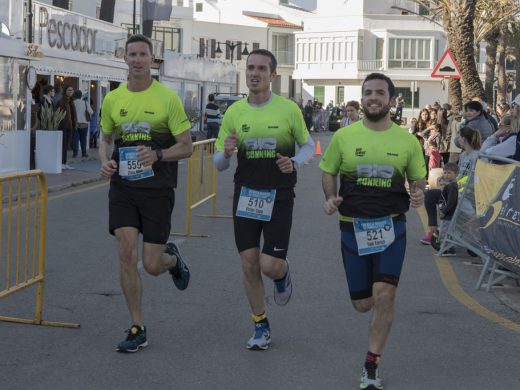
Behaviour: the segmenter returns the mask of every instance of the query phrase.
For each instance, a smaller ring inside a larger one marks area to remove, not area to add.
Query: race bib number
[[[136,155],[137,153],[137,147],[123,147],[119,149],[119,174],[123,179],[131,181],[135,181],[154,176],[154,172],[151,166],[144,167],[139,161],[138,163]]]
[[[353,220],[354,229],[358,250],[359,256],[367,255],[384,251],[387,247],[393,243],[395,239],[395,233],[392,218],[389,216],[375,219],[355,218]]]
[[[236,213],[236,216],[241,217],[264,221],[271,221],[272,213],[276,194],[276,189],[268,190],[256,190],[245,187],[242,187],[241,190]]]

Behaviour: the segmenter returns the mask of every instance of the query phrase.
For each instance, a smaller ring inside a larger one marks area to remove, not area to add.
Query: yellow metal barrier
[[[191,233],[191,224],[192,210],[210,200],[212,201],[211,214],[207,215],[201,215],[199,216],[218,218],[231,218],[228,216],[222,216],[216,215],[216,201],[217,171],[213,161],[213,156],[215,152],[215,138],[203,141],[194,142],[192,156],[188,159],[187,176],[186,218],[186,223],[185,232],[181,233],[173,233],[173,235],[201,237],[209,237],[206,235]]]
[[[42,321],[44,283],[45,283],[46,222],[47,212],[47,185],[45,176],[41,170],[36,170],[5,175],[0,175],[0,300],[33,285],[37,285],[37,292],[34,319],[28,319],[0,316],[0,321],[6,321],[19,323],[78,328],[80,324]]]

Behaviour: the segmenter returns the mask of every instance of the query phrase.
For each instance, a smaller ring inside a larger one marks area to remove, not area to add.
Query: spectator
[[[409,130],[408,128],[409,133],[414,134],[416,129],[417,123],[417,118],[411,118],[410,125]]]
[[[496,107],[496,113],[499,120],[499,121],[506,115],[510,114],[511,107],[510,106],[510,105],[504,102],[500,103],[498,103]]]
[[[57,106],[64,110],[66,115],[60,123],[59,128],[63,133],[62,144],[62,170],[71,169],[75,169],[67,164],[67,156],[69,145],[72,135],[73,129],[76,129],[77,120],[75,107],[73,103],[74,88],[71,86],[64,86],[65,94],[59,102]]]
[[[428,109],[424,108],[420,112],[418,121],[415,129],[415,133],[413,133],[418,139],[422,146],[424,146],[424,137],[427,133],[427,130],[430,125],[430,112]]]
[[[517,138],[517,130],[514,130],[511,125],[511,116],[507,115],[502,118],[502,119],[498,130],[490,136],[483,142],[481,150],[485,154],[507,158],[512,158],[515,153]]]
[[[439,151],[439,148],[436,140],[433,140],[429,142],[429,163],[428,167],[430,171],[433,169],[437,168],[441,168],[441,155]]]
[[[82,99],[82,93],[79,89],[74,92],[74,98],[73,102],[76,113],[76,127],[73,129],[72,140],[73,158],[77,157],[79,148],[78,147],[78,142],[81,146],[82,157],[88,157],[86,145],[88,132],[89,120],[93,113],[92,109],[86,100]]]
[[[450,142],[451,134],[448,133],[449,120],[449,116],[450,112],[444,104],[443,106],[438,112],[438,123],[440,124],[441,140],[439,146],[439,151],[441,155],[443,164],[447,163],[449,160],[449,146]]]
[[[205,119],[207,126],[207,139],[217,138],[218,136],[220,124],[221,114],[219,107],[215,102],[215,98],[214,94],[208,94],[208,102],[205,108]]]
[[[360,111],[360,106],[359,102],[355,101],[349,101],[346,105],[345,112],[346,110],[346,114],[342,120],[341,127],[345,127],[351,124],[360,120],[359,109]]]
[[[464,150],[460,155],[458,166],[459,168],[459,173],[457,179],[458,182],[464,182],[464,177],[467,177],[474,165],[479,155],[479,151],[481,146],[480,135],[478,131],[468,127],[464,127],[460,129],[459,133],[454,142],[460,146]],[[431,245],[433,234],[437,229],[438,225],[437,218],[437,212],[436,205],[440,202],[441,190],[437,189],[430,189],[425,192],[425,198],[424,202],[428,218],[428,224],[429,228],[425,235],[420,241],[422,244]],[[438,185],[443,186],[442,182]]]
[[[464,106],[464,114],[465,120],[462,125],[467,126],[479,131],[481,138],[483,141],[492,134],[494,133],[495,129],[486,112],[485,112],[481,103],[477,101],[469,101]]]
[[[402,119],[404,104],[405,106],[405,100],[402,93],[399,93],[396,100],[396,109],[395,116],[397,120],[401,120]]]
[[[442,188],[439,206],[439,217],[441,221],[440,224],[438,237],[439,239],[439,244],[441,244],[445,241],[449,224],[455,212],[458,200],[458,185],[456,179],[458,172],[458,166],[454,163],[447,163],[443,170],[443,179],[446,184]],[[455,248],[451,247],[443,252],[439,256],[455,256],[456,254]]]
[[[306,106],[304,108],[303,114],[307,129],[310,132],[313,126],[313,112],[314,110],[312,100],[308,99]]]

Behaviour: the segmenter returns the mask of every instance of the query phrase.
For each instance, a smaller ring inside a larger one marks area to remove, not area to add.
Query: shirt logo
[[[399,154],[396,153],[392,153],[388,152],[387,155],[390,156],[399,157]]]
[[[250,130],[250,126],[246,124],[243,124],[241,127],[241,131],[244,132],[248,132]]]
[[[149,111],[144,111],[145,114],[149,114],[153,115],[156,113]]]
[[[364,156],[366,152],[367,151],[365,151],[361,148],[356,148],[355,155],[358,157],[364,157]]]
[[[123,108],[121,109],[120,110],[120,115],[121,117],[125,117],[128,113],[128,111]]]
[[[276,125],[270,125],[269,124],[268,129],[277,129],[280,127]]]

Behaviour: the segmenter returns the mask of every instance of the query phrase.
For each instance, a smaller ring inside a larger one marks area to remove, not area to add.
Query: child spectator
[[[443,169],[443,179],[446,183],[442,190],[439,205],[439,215],[440,219],[439,234],[439,241],[441,245],[446,238],[446,237],[449,224],[454,214],[458,200],[458,185],[456,180],[459,170],[458,165],[454,163],[447,163]],[[452,256],[456,255],[456,250],[452,247],[439,254],[442,256]]]
[[[441,168],[441,155],[439,149],[438,144],[436,140],[433,140],[429,142],[429,169],[430,171],[435,168]]]

